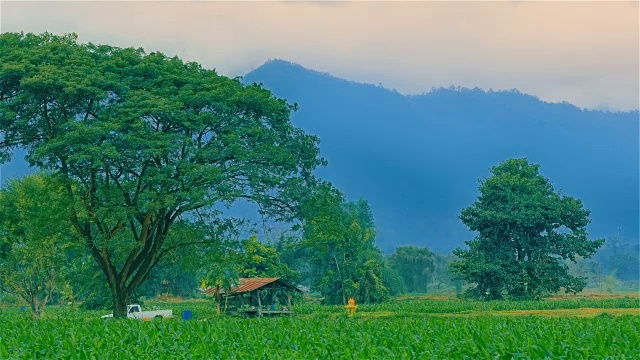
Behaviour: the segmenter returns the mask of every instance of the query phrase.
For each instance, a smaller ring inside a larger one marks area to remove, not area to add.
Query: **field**
[[[405,298],[378,305],[360,305],[356,317],[348,318],[341,307],[305,304],[295,307],[296,316],[281,318],[248,319],[215,315],[208,301],[163,302],[151,301],[144,304],[148,308],[172,308],[177,318],[144,322],[132,320],[100,320],[99,315],[105,313],[74,310],[64,307],[51,307],[41,321],[33,321],[27,313],[20,313],[17,308],[5,308],[0,316],[0,359],[43,358],[94,359],[205,359],[297,359],[481,359],[542,358],[575,359],[598,358],[638,359],[640,347],[640,299],[636,296],[613,298],[587,298],[555,299],[525,302],[477,302],[452,299]],[[195,320],[181,321],[179,315],[185,308],[193,311]]]

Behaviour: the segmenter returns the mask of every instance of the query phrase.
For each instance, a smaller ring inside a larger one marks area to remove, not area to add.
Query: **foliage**
[[[207,265],[198,264],[197,258],[194,253],[195,247],[180,247],[165,256],[158,264],[145,283],[139,288],[138,293],[147,297],[153,297],[164,294],[185,298],[190,298],[196,296],[199,283],[198,272],[195,266],[204,267]]]
[[[397,248],[393,254],[389,257],[389,263],[391,268],[397,271],[402,278],[407,291],[412,292],[419,292],[426,293],[434,271],[434,255],[428,248],[420,248],[413,246],[402,246]]]
[[[434,253],[434,265],[432,290],[437,291],[449,291],[453,290],[456,294],[460,294],[462,291],[464,283],[461,279],[457,278],[455,274],[451,272],[451,264],[458,259],[453,254],[445,255],[438,253]]]
[[[382,267],[381,276],[382,282],[385,287],[388,291],[390,296],[396,296],[405,293],[406,289],[402,278],[397,271],[393,269],[388,266]]]
[[[215,208],[244,198],[257,203],[264,215],[287,221],[296,217],[299,201],[316,182],[311,172],[325,161],[319,157],[318,139],[291,125],[290,114],[296,108],[257,85],[244,86],[237,80],[221,76],[196,64],[137,49],[78,43],[76,35],[28,34],[5,33],[0,36],[0,128],[5,137],[0,144],[0,158],[8,158],[13,149],[21,147],[27,150],[29,164],[51,171],[65,186],[65,200],[74,204],[70,218],[80,241],[102,270],[112,292],[115,316],[124,316],[126,304],[162,258],[178,247],[208,240],[170,236],[177,224],[187,227],[205,215],[216,215]]]
[[[560,259],[568,259],[575,262],[577,256],[588,258],[603,244],[604,240],[589,241],[586,229],[589,213],[580,200],[555,192],[550,182],[538,173],[539,165],[531,164],[525,159],[510,159],[492,168],[492,176],[480,181],[480,195],[477,202],[461,211],[460,218],[470,230],[479,232],[474,240],[465,242],[470,248],[466,250],[459,248],[453,252],[460,259],[452,264],[453,269],[464,279],[477,285],[465,293],[470,296],[484,299],[499,299],[505,296],[515,299],[535,299],[564,288],[566,292],[579,292],[586,286],[584,278],[570,275],[567,266],[561,263]]]
[[[613,293],[615,286],[616,288],[617,281],[615,275],[615,271],[612,273],[604,279],[603,284],[605,291],[609,293]]]
[[[49,177],[43,174],[38,174],[9,182],[6,188],[0,191],[0,236],[2,247],[0,254],[0,288],[4,291],[18,295],[31,306],[34,316],[39,317],[55,292],[64,286],[65,277],[64,273],[68,250],[71,239],[71,229],[67,222],[68,210],[65,204],[62,188]]]
[[[95,262],[91,256],[83,251],[78,251],[78,253],[72,255],[65,267],[65,271],[67,275],[67,283],[61,291],[63,295],[63,300],[73,306],[79,304],[81,308],[89,310],[106,309],[113,306],[111,293],[107,283],[104,280],[104,275],[99,266]]]
[[[586,259],[576,255],[576,261],[564,260],[563,263],[567,266],[568,270],[571,275],[578,276],[584,278],[586,283],[585,287],[590,288],[597,288],[601,286],[602,282],[603,275],[601,267],[599,263],[592,258]]]
[[[311,277],[311,272],[310,259],[311,261],[310,249],[306,248],[302,242],[300,237],[295,234],[292,234],[288,232],[282,232],[274,243],[273,245],[280,256],[280,262],[297,273],[298,275],[298,284],[310,285]]]
[[[238,282],[240,275],[238,271],[239,267],[237,261],[238,257],[236,253],[225,250],[220,251],[214,251],[206,258],[210,259],[214,258],[214,260],[203,267],[206,271],[199,287],[203,290],[213,287],[215,291],[213,298],[216,304],[217,313],[221,314],[224,310],[221,307],[223,302],[222,294],[229,294],[230,291]],[[225,307],[224,311],[226,311],[227,298],[225,296]]]
[[[280,262],[280,255],[275,247],[261,243],[255,235],[242,242],[242,246],[240,254],[240,263],[241,265],[239,273],[241,277],[280,277],[286,282],[292,284],[297,284],[299,280],[299,273],[291,269],[284,263]]]
[[[617,279],[625,281],[633,281],[638,282],[640,279],[640,243],[636,242],[635,243],[622,241],[620,238],[612,238],[607,240],[606,244],[598,251],[594,257],[601,265],[603,272],[607,274],[615,272]]]
[[[355,297],[358,303],[379,302],[388,298],[388,290],[384,285],[382,279],[382,270],[385,265],[381,252],[374,245],[375,234],[372,214],[367,202],[363,200],[353,203],[343,203],[342,196],[328,186],[314,196],[310,202],[305,204],[303,236],[302,244],[309,251],[312,282],[313,288],[320,292],[328,304],[346,304],[348,298]]]

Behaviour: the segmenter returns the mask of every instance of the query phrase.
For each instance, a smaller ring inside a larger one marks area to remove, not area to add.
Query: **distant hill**
[[[622,232],[627,239],[637,242],[639,223],[639,111],[620,113],[584,110],[567,103],[547,103],[516,90],[496,92],[454,87],[435,89],[422,95],[406,96],[379,86],[351,82],[280,60],[272,60],[249,73],[242,80],[247,83],[260,82],[277,96],[299,104],[300,109],[293,117],[294,123],[321,138],[321,152],[329,161],[329,166],[319,173],[345,192],[350,199],[366,198],[371,204],[377,224],[379,245],[387,253],[399,245],[414,244],[447,252],[472,236],[455,216],[477,198],[478,179],[488,175],[490,167],[510,157],[525,157],[541,165],[541,172],[552,181],[556,189],[581,199],[592,212],[589,230],[593,237],[608,237]]]
[[[279,96],[300,104],[300,110],[292,116],[294,123],[321,138],[321,152],[329,161],[329,166],[319,171],[320,175],[330,180],[352,200],[364,197],[372,205],[378,232],[377,243],[387,253],[397,246],[411,244],[447,252],[472,237],[457,218],[457,214],[476,199],[478,179],[488,175],[490,167],[510,157],[526,157],[542,166],[541,172],[566,194],[580,198],[592,212],[589,230],[593,237],[608,237],[621,233],[631,242],[639,242],[639,112],[615,113],[583,110],[567,103],[551,104],[517,91],[496,92],[452,87],[432,90],[422,95],[406,96],[379,86],[350,82],[285,61],[273,59],[243,77],[246,83],[259,82]],[[13,162],[1,166],[3,178],[21,176],[28,172],[23,153],[17,153]]]

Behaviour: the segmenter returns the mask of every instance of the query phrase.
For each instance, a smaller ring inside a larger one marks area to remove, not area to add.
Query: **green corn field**
[[[53,307],[38,321],[14,308],[5,308],[0,316],[0,359],[349,359],[526,359],[530,358],[579,359],[605,358],[624,359],[638,359],[640,346],[640,320],[638,298],[623,299],[514,302],[476,302],[459,300],[433,301],[397,301],[376,305],[360,305],[355,317],[349,318],[340,306],[302,305],[295,306],[296,316],[276,318],[245,318],[216,315],[209,302],[153,303],[149,305],[173,308],[176,318],[145,322],[134,320],[100,320],[101,313]],[[597,316],[542,316],[526,315],[529,310],[556,310],[573,309],[580,312],[586,308],[601,310]],[[195,319],[182,321],[179,316],[182,309],[192,309]],[[523,311],[523,315],[507,316],[500,311]],[[615,316],[608,314],[622,309],[632,313]]]

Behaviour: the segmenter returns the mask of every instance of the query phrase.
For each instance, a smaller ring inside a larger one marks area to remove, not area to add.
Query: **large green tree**
[[[434,270],[434,255],[429,249],[412,246],[402,246],[397,248],[393,254],[389,257],[389,264],[392,269],[396,270],[403,280],[404,284],[409,292],[426,292]]]
[[[65,283],[65,267],[69,245],[72,244],[72,230],[67,220],[68,213],[63,201],[64,195],[63,189],[43,173],[8,182],[6,189],[0,191],[0,260],[0,289],[18,295],[29,304],[35,317],[39,318],[54,292],[61,290]]]
[[[289,114],[296,108],[257,85],[244,86],[238,79],[230,79],[193,63],[138,49],[79,43],[75,35],[64,36],[5,33],[0,36],[0,130],[4,134],[0,149],[5,160],[16,147],[26,148],[29,163],[52,172],[65,184],[65,199],[74,204],[70,220],[86,249],[101,268],[112,292],[115,317],[123,317],[130,298],[162,258],[176,247],[207,240],[186,240],[170,234],[175,224],[192,221],[238,199],[245,199],[257,203],[263,214],[285,220],[295,218],[298,199],[315,184],[312,171],[325,161],[319,157],[318,139],[293,126]]]
[[[460,258],[452,264],[453,269],[459,276],[476,285],[467,291],[468,296],[485,299],[498,299],[506,297],[517,299],[534,299],[563,289],[567,292],[579,292],[584,288],[586,279],[570,275],[567,266],[560,260],[567,259],[576,262],[576,256],[591,257],[605,240],[589,240],[586,228],[589,222],[589,210],[585,209],[581,201],[555,191],[551,183],[539,173],[539,165],[529,163],[527,159],[510,159],[492,168],[490,176],[479,183],[480,196],[477,201],[468,208],[463,209],[459,217],[469,229],[478,233],[476,239],[466,242],[468,249],[457,248],[453,253]]]

